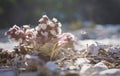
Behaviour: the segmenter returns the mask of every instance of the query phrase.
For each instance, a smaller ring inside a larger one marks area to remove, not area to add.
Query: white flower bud
[[[28,25],[23,25],[23,28],[28,29],[31,27]]]
[[[36,30],[38,31],[42,28],[39,26],[35,27]]]
[[[9,31],[12,31],[13,29],[14,28],[10,28]]]
[[[62,33],[62,29],[59,27],[57,27],[58,34],[60,35]]]
[[[36,30],[33,28],[31,28],[30,31],[34,32]]]
[[[56,31],[54,30],[50,30],[50,32],[52,35],[56,35]]]
[[[42,22],[43,20],[43,18],[39,19],[39,22]]]
[[[42,34],[40,35],[44,35],[43,31],[39,32]]]
[[[41,34],[44,36],[48,36],[48,32],[45,32],[41,31]]]
[[[17,25],[14,25],[13,28],[18,27]]]
[[[62,25],[59,21],[58,26],[61,27],[62,27]]]
[[[20,27],[16,25],[14,25],[13,28],[20,29]]]
[[[50,27],[55,27],[55,25],[52,21],[48,20],[47,23]]]
[[[47,15],[43,15],[42,17],[49,17]]]
[[[44,31],[47,27],[47,25],[45,24],[40,24],[41,27]]]
[[[47,37],[48,36],[48,32],[44,32],[44,36]]]
[[[51,19],[55,22],[59,21],[55,18]]]

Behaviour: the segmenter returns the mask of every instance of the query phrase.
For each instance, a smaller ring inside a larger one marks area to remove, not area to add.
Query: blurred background
[[[54,17],[58,19],[62,24],[63,25],[62,28],[64,32],[71,32],[75,34],[80,39],[114,39],[118,41],[115,42],[120,42],[116,39],[119,39],[120,37],[120,0],[0,0],[0,41],[5,41],[9,40],[4,35],[5,31],[7,30],[15,24],[19,26],[25,25],[27,24],[33,27],[37,25],[38,25],[38,21],[42,16],[43,15],[48,15],[48,17],[52,18]],[[112,40],[108,40],[110,41]]]
[[[0,0],[0,47],[8,48],[12,48],[11,45],[11,43],[14,47],[13,42],[9,43],[8,42],[9,39],[4,35],[7,30],[15,24],[19,26],[25,25],[27,24],[33,27],[37,25],[38,25],[38,21],[42,16],[43,15],[47,14],[49,18],[53,18],[54,17],[58,19],[62,24],[63,33],[64,32],[68,32],[72,33],[77,36],[78,39],[83,40],[95,40],[98,42],[100,42],[106,44],[111,44],[120,45],[120,0]]]
[[[15,24],[20,26],[25,24],[36,25],[38,24],[38,20],[40,19],[42,15],[47,14],[50,18],[55,17],[63,24],[67,25],[71,28],[69,29],[74,29],[72,30],[86,26],[88,26],[93,27],[95,23],[96,24],[120,24],[120,1],[118,0],[59,0],[61,1],[57,0],[0,0],[0,29],[3,28],[8,28],[14,25]]]

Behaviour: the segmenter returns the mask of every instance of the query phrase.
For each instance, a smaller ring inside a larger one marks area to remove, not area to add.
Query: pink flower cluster
[[[61,45],[68,44],[66,43],[71,43],[76,41],[76,38],[73,34],[69,33],[64,33],[57,38],[59,38],[58,43]]]
[[[61,23],[59,22],[58,21],[56,18],[50,19],[45,15],[43,15],[41,19],[39,21],[38,27],[37,25],[35,28],[30,28],[30,26],[28,25],[23,25],[23,26],[21,29],[19,26],[15,25],[6,32],[6,35],[11,39],[15,41],[21,42],[19,43],[22,44],[29,46],[33,45],[33,48],[39,50],[45,50],[49,51],[53,49],[53,47],[56,48],[62,47],[63,45],[67,45],[68,43],[73,42],[76,40],[74,36],[75,35],[73,35],[70,33],[63,33],[62,35]],[[56,43],[57,44],[59,45],[55,47],[54,47]]]
[[[35,34],[33,33],[35,33],[34,29],[30,29],[30,26],[28,25],[23,25],[23,26],[21,29],[19,26],[15,25],[13,27],[8,30],[8,31],[4,34],[8,36],[11,40],[21,42],[19,43],[24,43],[25,40],[26,42],[30,41],[34,38]]]
[[[46,43],[44,42],[49,41],[58,37],[62,32],[61,28],[62,24],[59,22],[58,21],[56,18],[53,18],[51,21],[46,15],[42,15],[44,16],[39,20],[39,23],[37,27],[35,28],[37,32],[36,38],[40,39],[44,39],[40,42]]]
[[[9,38],[13,40],[18,41],[19,39],[23,39],[24,41],[25,37],[25,33],[24,32],[19,26],[15,25],[13,27],[8,30],[5,34],[6,36],[7,34]]]

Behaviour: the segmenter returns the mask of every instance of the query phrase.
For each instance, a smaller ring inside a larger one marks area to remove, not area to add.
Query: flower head
[[[47,38],[51,39],[52,38],[56,37],[61,34],[62,30],[61,31],[61,26],[60,22],[57,22],[59,21],[55,18],[52,19],[52,20],[47,17],[47,15],[43,15],[41,19],[40,18],[38,26],[36,26],[36,31],[38,32],[37,35],[38,37]]]
[[[13,40],[18,41],[20,39],[25,39],[25,34],[23,30],[22,29],[21,30],[19,26],[15,25],[13,27],[8,30],[5,34],[8,35],[9,38]]]
[[[64,34],[60,35],[58,39],[60,39],[58,41],[59,45],[64,45],[75,42],[76,40],[76,38],[73,34],[69,33],[62,33]]]

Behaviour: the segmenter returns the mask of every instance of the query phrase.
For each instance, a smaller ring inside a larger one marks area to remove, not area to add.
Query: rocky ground
[[[57,60],[53,61],[44,62],[40,61],[41,65],[38,66],[37,71],[33,72],[19,72],[19,73],[15,71],[2,71],[3,69],[8,70],[8,68],[0,68],[0,76],[21,76],[59,76],[119,76],[120,74],[120,26],[104,26],[98,25],[94,28],[90,29],[85,28],[72,32],[70,33],[72,33],[78,37],[78,41],[74,44],[75,51],[74,51],[70,49],[62,49],[67,51],[63,52],[65,56]],[[0,35],[0,48],[11,49],[16,45],[17,45],[17,43],[9,42],[6,36],[4,36],[4,34],[5,30],[1,30]],[[33,57],[33,61],[35,59],[37,58]],[[30,58],[29,56],[26,57]],[[37,63],[32,63],[35,64]]]

